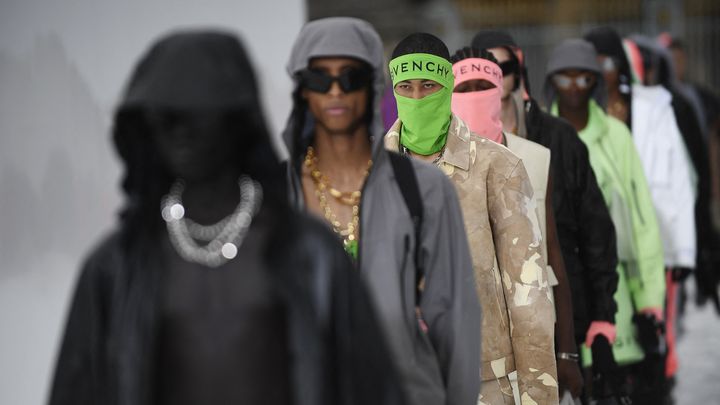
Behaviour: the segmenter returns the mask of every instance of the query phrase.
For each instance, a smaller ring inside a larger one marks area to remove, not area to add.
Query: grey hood
[[[552,75],[559,71],[569,69],[578,69],[592,72],[596,74],[597,80],[591,97],[605,110],[607,102],[607,92],[601,68],[597,60],[597,54],[593,45],[588,41],[581,39],[567,39],[554,48],[548,60],[546,71],[546,76],[543,88],[543,97],[547,108],[550,108],[556,97],[556,92],[552,80]]]
[[[371,124],[369,129],[370,135],[375,137],[375,149],[382,146],[381,139],[384,133],[380,104],[385,86],[384,72],[386,67],[381,38],[372,25],[364,20],[348,17],[332,17],[309,22],[301,30],[293,47],[286,68],[288,73],[295,83],[294,106],[283,134],[283,138],[288,148],[292,161],[298,158],[298,154],[303,153],[311,141],[312,135],[308,129],[313,127],[307,123],[313,118],[308,114],[306,105],[299,96],[297,73],[306,68],[311,59],[319,57],[348,57],[362,60],[373,68],[373,112]]]

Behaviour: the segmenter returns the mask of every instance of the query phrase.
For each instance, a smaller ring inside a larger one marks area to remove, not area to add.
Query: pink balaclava
[[[468,125],[471,131],[483,137],[499,143],[503,142],[501,115],[501,103],[503,80],[502,71],[498,65],[488,60],[480,58],[468,58],[456,62],[453,66],[453,72],[455,76],[455,86],[470,80],[485,80],[495,85],[493,89],[463,93],[453,92],[451,108],[452,112]]]

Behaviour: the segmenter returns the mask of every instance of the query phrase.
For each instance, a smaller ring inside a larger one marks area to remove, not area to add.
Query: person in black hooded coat
[[[224,403],[299,404],[402,404],[404,400],[367,292],[337,240],[322,224],[290,210],[286,201],[283,169],[273,152],[263,119],[256,82],[246,53],[237,38],[224,32],[190,31],[171,34],[157,41],[137,66],[115,116],[114,141],[125,168],[123,188],[127,200],[116,230],[96,247],[83,266],[74,294],[48,402],[53,405],[112,404],[120,405]],[[192,223],[177,211],[180,203],[187,216],[203,225],[213,241],[204,247]]]

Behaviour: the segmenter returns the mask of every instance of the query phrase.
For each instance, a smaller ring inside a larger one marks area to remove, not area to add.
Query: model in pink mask
[[[455,86],[452,98],[451,111],[462,119],[468,126],[471,131],[483,137],[503,145],[503,138],[501,117],[502,71],[498,65],[489,60],[478,58],[468,58],[457,62],[453,66],[453,72],[455,76]]]
[[[571,300],[565,274],[554,218],[552,214],[552,203],[549,192],[551,182],[549,177],[550,161],[550,153],[549,149],[515,135],[511,131],[503,132],[502,119],[503,92],[507,92],[509,82],[504,76],[503,69],[512,70],[504,65],[499,64],[493,55],[486,50],[474,48],[462,48],[453,57],[453,70],[456,78],[453,96],[453,112],[465,120],[469,129],[483,137],[505,146],[516,156],[521,159],[529,177],[533,192],[534,207],[535,215],[530,215],[531,220],[537,221],[541,236],[539,240],[541,253],[548,264],[547,270],[543,276],[549,287],[559,286],[561,303],[567,304]],[[509,373],[508,378],[512,390],[501,388],[499,393],[495,389],[497,383],[490,381],[484,382],[479,403],[523,403],[519,380]],[[577,350],[566,344],[566,352],[562,353],[571,357]],[[577,380],[581,382],[580,370],[576,367]],[[551,288],[548,292],[548,297],[552,300],[553,294]],[[581,393],[579,388],[575,392],[576,397]],[[509,402],[510,396],[514,397],[514,402]],[[562,330],[571,331],[573,326]],[[572,340],[571,332],[566,337]],[[489,345],[493,345],[491,336]],[[479,151],[478,158],[482,158]],[[559,285],[563,279],[563,286]]]

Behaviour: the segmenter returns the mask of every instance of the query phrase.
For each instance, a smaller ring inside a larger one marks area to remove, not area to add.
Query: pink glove
[[[616,329],[615,325],[609,322],[603,321],[593,321],[590,326],[587,332],[585,344],[586,346],[591,347],[595,337],[598,335],[602,335],[606,337],[611,345],[616,341]]]
[[[640,310],[639,312],[643,314],[648,314],[652,315],[657,319],[655,320],[662,321],[664,318],[663,308],[652,307],[648,307]]]

